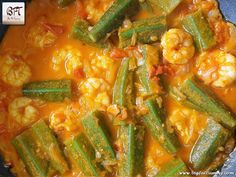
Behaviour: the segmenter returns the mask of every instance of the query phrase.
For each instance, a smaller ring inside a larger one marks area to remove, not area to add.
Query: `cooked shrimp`
[[[27,41],[31,44],[36,47],[38,47],[42,48],[51,46],[55,41],[56,41],[57,37],[54,33],[44,28],[45,27],[41,25],[43,24],[38,23],[37,24],[31,27],[27,33]]]
[[[170,30],[164,34],[161,40],[161,44],[163,48],[163,55],[166,60],[170,63],[175,64],[184,64],[186,63],[194,56],[195,50],[192,38],[190,34],[181,29],[174,29],[170,29]]]
[[[197,68],[197,73],[200,78],[206,83],[204,84],[209,84],[216,87],[225,87],[233,83],[236,79],[236,57],[230,54],[223,51],[217,50],[215,50],[211,52],[205,52],[201,54],[197,60],[196,66]]]
[[[103,107],[103,108],[108,106],[110,103],[110,97],[108,93],[109,89],[110,91],[110,86],[106,81],[101,78],[88,78],[88,79],[82,82],[79,86],[80,94],[81,92],[82,96],[79,101],[85,104],[90,108],[95,106],[95,107],[99,108]]]
[[[54,44],[57,39],[64,31],[64,27],[60,24],[49,23],[45,16],[40,17],[37,22],[32,26],[31,26],[27,32],[26,36],[27,42],[36,47],[45,48],[43,47],[48,47]]]
[[[58,133],[64,131],[72,131],[77,129],[78,127],[78,119],[79,110],[74,107],[72,106],[74,105],[70,105],[65,108],[61,108],[51,113],[51,114],[49,118],[50,126],[54,131]]]
[[[61,49],[57,50],[53,53],[52,62],[53,68],[56,72],[57,71],[62,67],[64,67],[67,74],[71,74],[77,69],[82,67],[81,57],[81,53],[78,49],[73,47],[69,45]]]
[[[111,84],[114,82],[116,76],[117,66],[115,63],[115,61],[107,54],[109,53],[98,52],[94,52],[89,55],[89,59],[85,64],[85,68],[87,76],[92,77],[97,77],[97,76],[105,78],[105,80]]]
[[[198,136],[199,130],[201,130],[204,128],[206,121],[206,117],[198,112],[197,111],[182,107],[175,109],[174,110],[170,112],[168,119],[169,123],[178,131],[184,144],[194,143],[196,139]]]
[[[23,61],[19,59],[14,59],[9,56],[7,56],[4,63],[3,64],[0,71],[2,80],[6,83],[16,87],[21,86],[25,83],[29,81],[31,76],[31,70],[29,66]]]
[[[87,80],[83,81],[80,85],[80,89],[81,93],[93,96],[100,92],[109,90],[110,88],[109,84],[101,78],[88,78]]]
[[[37,109],[33,106],[33,100],[29,98],[23,97],[20,97],[16,98],[10,103],[8,107],[9,115],[17,122],[22,125],[27,125],[34,121],[37,117],[39,113]]]

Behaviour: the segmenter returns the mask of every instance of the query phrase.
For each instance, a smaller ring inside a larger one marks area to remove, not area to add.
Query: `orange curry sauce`
[[[69,34],[72,26],[77,16],[88,19],[92,24],[96,22],[113,1],[111,0],[89,0],[77,1],[65,8],[58,7],[56,0],[33,0],[27,4],[26,17],[26,24],[23,26],[11,26],[7,32],[0,46],[0,66],[3,64],[5,55],[14,55],[18,56],[29,65],[32,73],[29,81],[40,81],[54,79],[62,79],[69,78],[74,80],[73,92],[76,93],[72,101],[66,101],[62,103],[53,103],[43,102],[37,103],[37,119],[44,119],[48,122],[49,117],[53,114],[60,114],[60,109],[65,109],[70,105],[71,109],[76,110],[76,115],[77,122],[87,111],[95,108],[106,109],[107,105],[99,102],[96,98],[100,92],[104,92],[107,97],[108,94],[108,102],[111,103],[112,90],[121,59],[110,56],[111,51],[107,50],[98,49],[82,43],[80,41],[70,38]],[[11,139],[27,128],[18,124],[9,114],[8,105],[16,98],[22,96],[21,91],[21,87],[14,87],[7,84],[0,80],[0,110],[4,115],[0,123],[0,150],[7,164],[11,166],[14,173],[21,177],[26,177],[27,175],[19,158],[11,143]],[[181,148],[177,154],[183,159],[185,163],[191,167],[189,161],[189,157],[191,150],[199,135],[206,126],[207,116],[182,106],[166,96],[164,100],[168,115],[167,121],[175,127],[180,127],[176,129],[181,144]],[[151,136],[149,131],[145,139],[145,168],[147,173],[151,171],[155,166],[159,170],[162,165],[171,160],[174,156],[167,153]],[[64,63],[59,64],[57,70],[55,70],[52,60],[56,52],[67,47],[72,50],[79,51],[81,66],[78,70],[68,73]],[[55,42],[45,47],[35,46],[29,37],[30,30],[36,25],[44,23],[56,36]],[[185,0],[180,5],[169,17],[168,22],[168,27],[179,27],[178,23],[180,19],[194,9],[191,0]],[[236,111],[236,84],[228,88],[218,89],[214,89],[217,94],[232,110]],[[105,90],[93,90],[91,95],[86,94],[86,90],[81,89],[81,84],[89,78],[95,78],[100,79],[108,85]],[[77,134],[81,129],[80,123],[74,123],[72,119],[73,126],[70,131],[64,131],[57,133],[60,140],[63,141]],[[177,85],[189,75],[195,72],[190,62],[188,74],[184,73],[173,77],[166,76],[166,80],[173,85]],[[134,17],[138,19],[151,16],[148,12],[141,11]],[[62,177],[83,176],[79,171],[69,172]],[[112,131],[112,136],[116,138],[116,127]]]

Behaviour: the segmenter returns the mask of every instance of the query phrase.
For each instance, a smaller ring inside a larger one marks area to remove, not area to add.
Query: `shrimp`
[[[80,89],[81,93],[93,96],[100,92],[106,91],[110,89],[110,88],[109,84],[105,82],[102,78],[89,78],[87,79],[80,84]]]
[[[195,46],[194,48],[193,40],[190,34],[181,29],[177,29],[173,28],[164,34],[161,40],[161,45],[163,49],[163,55],[166,60],[170,63],[175,64],[184,64],[188,62],[194,55],[195,51]]]
[[[56,37],[52,32],[46,31],[45,30],[42,26],[38,25],[34,25],[36,26],[31,27],[28,32],[27,39],[29,43],[36,47],[40,47],[41,48],[50,46],[56,41]]]
[[[14,59],[9,56],[7,56],[7,57],[1,68],[1,72],[0,70],[2,80],[6,83],[17,87],[21,86],[29,81],[31,76],[31,70],[29,66],[23,61],[19,59]]]
[[[64,31],[63,27],[60,25],[50,24],[45,21],[45,19],[40,19],[35,25],[31,26],[27,32],[27,36],[26,37],[28,42],[33,46],[41,48],[48,47],[54,44],[60,34],[62,34]]]
[[[76,69],[81,68],[82,68],[81,56],[81,52],[76,48],[73,47],[69,45],[59,50],[57,50],[53,53],[52,62],[52,66],[55,71],[61,70],[60,69],[60,67],[64,67],[67,74],[72,74]]]
[[[86,74],[90,77],[97,77],[97,76],[105,78],[105,80],[112,84],[114,81],[116,76],[117,66],[114,61],[108,54],[109,53],[101,52],[103,53],[98,52],[94,52],[90,54],[89,57],[90,60],[85,63],[85,67],[87,72]]]
[[[80,100],[81,104],[85,104],[90,108],[95,107],[99,108],[103,108],[105,109],[110,103],[110,98],[109,91],[111,88],[110,86],[104,79],[100,78],[88,78],[79,85],[79,89],[81,94],[82,94]]]
[[[215,50],[211,52],[205,52],[201,54],[197,60],[196,64],[197,70],[197,74],[199,77],[201,79],[207,84],[217,87],[225,87],[233,83],[236,79],[236,57],[230,54],[220,50]]]
[[[194,143],[196,139],[198,136],[199,131],[201,131],[204,127],[206,123],[207,117],[204,115],[194,110],[189,109],[184,107],[180,107],[171,111],[168,118],[168,121],[170,124],[172,126],[178,131],[182,141],[183,141],[184,144]]]
[[[28,125],[34,121],[37,117],[39,114],[39,113],[35,106],[33,106],[33,100],[29,98],[23,97],[19,97],[17,98],[16,98],[9,104],[8,109],[9,115],[17,122],[21,125]]]
[[[72,131],[77,129],[78,127],[78,121],[77,116],[78,118],[79,111],[77,108],[72,105],[70,105],[65,108],[61,108],[51,113],[49,117],[50,126],[55,132],[59,133],[65,131]]]

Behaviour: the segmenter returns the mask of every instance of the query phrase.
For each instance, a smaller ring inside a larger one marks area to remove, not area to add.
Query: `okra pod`
[[[158,78],[156,78],[151,76],[153,68],[158,67],[158,64],[160,64],[159,59],[159,52],[157,47],[149,45],[145,45],[141,47],[141,49],[143,57],[143,61],[141,67],[140,65],[137,71],[138,75],[138,76],[142,86],[143,86],[145,93],[146,94],[150,95],[153,94],[157,94],[161,92],[162,88],[162,85],[161,87],[156,79]]]
[[[174,159],[167,163],[163,166],[155,177],[180,177],[184,176],[186,177],[186,176],[190,177],[190,175],[185,175],[182,173],[187,172],[188,172],[187,166],[185,164],[182,160],[183,159],[177,158]]]
[[[169,94],[171,97],[172,98],[177,102],[184,106],[188,107],[192,109],[194,109],[198,111],[202,112],[205,110],[202,110],[202,108],[196,105],[187,99],[186,97],[178,88],[174,87],[173,88],[169,87]]]
[[[148,0],[151,4],[154,10],[157,11],[161,10],[162,11],[167,15],[171,13],[182,1],[183,0]]]
[[[131,16],[135,14],[135,13],[139,11],[137,10],[139,6],[138,0],[116,0],[111,6],[100,19],[97,24],[94,25],[89,34],[90,38],[95,42],[98,41],[107,35],[107,33],[108,33],[117,28],[122,24],[124,19],[125,19],[125,16]]]
[[[111,160],[111,161],[115,159],[115,154],[109,140],[108,133],[106,130],[105,125],[102,120],[104,118],[104,114],[102,112],[98,111],[93,111],[95,112],[90,113],[85,117],[81,121],[86,135],[91,143],[95,149],[97,151],[101,154],[101,158],[107,160]]]
[[[114,86],[113,91],[113,104],[115,104],[126,107],[130,108],[132,104],[133,106],[134,100],[133,94],[134,84],[133,80],[134,78],[134,72],[129,70],[130,60],[132,60],[128,58],[124,58],[122,62],[119,69]]]
[[[50,80],[48,81],[41,81],[28,83],[23,86],[22,91],[23,95],[27,97],[34,98],[39,98],[46,101],[54,101],[52,102],[58,101],[62,101],[66,98],[71,98],[72,95],[71,90],[71,80]]]
[[[76,0],[58,0],[58,2],[59,6],[64,7],[65,7],[74,2]]]
[[[31,128],[35,136],[37,142],[45,153],[46,153],[51,165],[55,170],[60,172],[60,174],[64,174],[68,169],[68,165],[66,161],[65,157],[62,151],[59,146],[59,144],[55,136],[51,130],[46,124],[45,122],[41,120],[33,125],[32,128]]]
[[[203,85],[193,79],[187,79],[181,86],[180,91],[187,97],[185,98],[198,107],[204,112],[208,114],[217,121],[221,123],[229,128],[235,128],[236,124],[235,115],[218,99],[217,99],[215,95]]]
[[[146,0],[142,2],[140,1],[139,0],[140,7],[141,9],[146,11],[152,14],[153,12],[153,10],[149,1]]]
[[[72,168],[77,168],[77,167],[82,171],[85,176],[88,176],[99,177],[100,170],[99,169],[95,163],[95,151],[94,149],[88,140],[86,136],[82,133],[81,133],[72,139],[67,141],[65,144],[66,144],[66,151],[71,162]]]
[[[140,20],[133,22],[130,28],[124,28],[120,30],[119,31],[119,46],[122,48],[132,45],[134,35],[135,35],[135,41],[141,43],[148,44],[153,43],[159,41],[162,35],[166,30],[167,29],[166,22],[166,17],[164,16],[160,16],[162,17],[154,17]]]
[[[49,172],[60,172],[58,173],[63,174],[68,170],[68,166],[64,156],[55,137],[49,128],[42,119],[33,125],[33,126],[18,136],[13,140],[13,144],[15,147],[19,155],[23,161],[29,173],[33,176],[49,176]]]
[[[75,22],[72,28],[71,32],[71,36],[72,38],[80,40],[82,42],[95,47],[103,48],[107,46],[105,42],[101,41],[96,42],[92,41],[90,37],[89,36],[89,32],[88,28],[90,27],[89,23],[87,21],[80,18],[78,18]]]
[[[118,170],[119,176],[132,177],[134,177],[143,173],[144,165],[144,134],[145,132],[144,127],[140,126],[135,126],[132,124],[127,124],[129,125],[124,125],[120,127],[120,131],[119,140],[120,141],[122,145],[121,145],[123,150],[119,157],[119,168]]]
[[[192,35],[194,40],[197,47],[200,51],[206,50],[216,45],[216,41],[214,37],[214,35],[210,27],[208,22],[201,11],[202,10],[199,10],[190,15],[186,17],[185,18],[182,23],[183,23],[183,27]]]
[[[177,151],[179,147],[179,144],[177,136],[173,133],[168,132],[164,121],[165,115],[165,114],[162,107],[159,107],[159,106],[156,101],[155,96],[154,98],[150,98],[145,101],[145,105],[147,106],[148,110],[148,114],[144,116],[144,122],[148,129],[149,128],[151,132],[151,133],[156,140],[169,152],[172,153],[178,152]]]
[[[193,165],[194,168],[198,170],[205,168],[211,163],[215,156],[217,152],[219,147],[224,145],[226,142],[229,136],[229,131],[224,128],[219,124],[213,120],[209,120],[206,128],[203,133],[199,138],[193,148],[190,156],[190,160]]]
[[[28,173],[33,177],[48,177],[49,167],[49,161],[45,160],[44,156],[38,152],[37,151],[39,147],[35,141],[32,141],[32,131],[33,130],[29,129],[24,132],[13,139],[12,143],[16,150],[19,156],[23,162],[25,166]]]

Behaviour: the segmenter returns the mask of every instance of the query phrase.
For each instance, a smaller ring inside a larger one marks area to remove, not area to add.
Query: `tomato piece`
[[[77,13],[82,19],[87,19],[88,13],[87,13],[85,8],[82,2],[81,1],[77,1],[76,5]]]
[[[116,48],[112,50],[110,54],[110,57],[116,59],[120,59],[128,56],[126,52],[125,51],[121,49]]]
[[[157,66],[152,66],[151,75],[150,73],[150,78],[163,74],[168,75],[174,75],[175,73],[173,69],[172,69],[170,65],[166,64],[161,64]]]
[[[74,76],[79,79],[86,77],[85,76],[85,74],[82,68],[77,68],[79,69],[75,69],[74,72]]]
[[[53,33],[56,35],[60,35],[60,34],[64,33],[64,27],[62,25],[58,25],[47,23],[42,23],[44,28],[48,31],[49,31]]]

